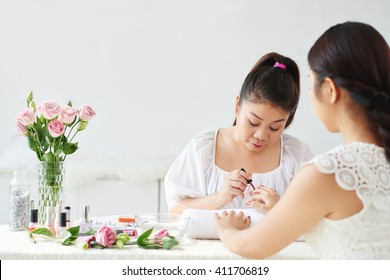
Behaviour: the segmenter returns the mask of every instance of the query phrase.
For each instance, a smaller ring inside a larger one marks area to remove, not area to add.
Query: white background
[[[203,130],[230,126],[234,118],[234,102],[245,76],[258,59],[267,52],[275,51],[290,57],[297,62],[301,70],[301,100],[293,125],[286,131],[307,142],[316,155],[342,142],[340,137],[327,132],[316,118],[309,99],[307,52],[318,37],[331,26],[348,20],[370,23],[390,42],[390,2],[386,0],[330,0],[324,1],[302,0],[290,1],[216,0],[24,0],[0,0],[0,167],[10,169],[23,166],[35,161],[35,155],[27,146],[26,139],[16,135],[15,117],[25,106],[25,97],[31,89],[38,105],[47,100],[55,100],[64,105],[70,99],[76,107],[87,103],[94,108],[97,114],[85,131],[78,135],[80,150],[67,158],[68,162],[85,160],[109,163],[115,168],[117,163],[143,161],[160,168],[158,172],[148,167],[144,173],[134,172],[134,176],[157,178],[161,175],[194,135]],[[8,182],[0,186],[1,190],[8,189]]]

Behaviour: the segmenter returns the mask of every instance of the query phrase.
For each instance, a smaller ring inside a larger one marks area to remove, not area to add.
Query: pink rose
[[[45,118],[49,120],[53,119],[57,117],[60,111],[60,107],[58,103],[54,101],[46,101],[39,106],[39,109],[44,117]]]
[[[17,116],[17,121],[21,123],[25,126],[27,126],[33,124],[35,120],[35,116],[33,108],[26,108],[18,115]]]
[[[94,117],[96,115],[94,110],[89,106],[84,104],[80,110],[80,119],[83,121],[88,121]]]
[[[17,118],[16,124],[17,134],[20,135],[27,135],[27,130],[25,126],[19,118]]]
[[[65,128],[64,124],[60,121],[56,119],[51,121],[50,121],[48,125],[49,134],[53,137],[55,138],[62,135],[64,133],[65,129]]]
[[[73,122],[74,121],[76,116],[78,112],[77,109],[75,109],[69,106],[67,106],[61,108],[59,114],[59,118],[64,124],[68,124]]]
[[[96,232],[95,237],[95,241],[99,244],[105,247],[110,247],[114,245],[116,240],[116,234],[115,230],[111,228],[104,225],[103,227],[102,227]]]

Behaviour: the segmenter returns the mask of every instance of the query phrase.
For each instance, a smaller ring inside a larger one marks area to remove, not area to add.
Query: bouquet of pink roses
[[[39,106],[37,111],[36,105],[33,99],[33,94],[31,91],[26,98],[27,104],[27,108],[23,109],[16,117],[16,126],[18,134],[27,137],[29,146],[36,154],[39,161],[38,165],[39,195],[39,223],[44,224],[47,218],[46,213],[49,207],[54,208],[62,204],[63,180],[65,172],[64,163],[66,156],[75,152],[78,148],[78,142],[73,142],[77,133],[84,130],[87,126],[89,122],[95,115],[94,111],[89,105],[84,105],[80,108],[74,108],[70,100],[66,106],[60,106],[56,101],[46,101]],[[52,214],[53,221],[56,214]]]
[[[94,110],[89,105],[84,105],[78,109],[73,107],[70,100],[66,106],[60,106],[56,101],[47,101],[41,104],[38,108],[40,114],[37,113],[36,105],[33,99],[33,94],[31,91],[27,97],[27,108],[23,109],[16,117],[16,126],[18,134],[26,136],[28,139],[29,146],[37,155],[39,161],[52,162],[56,162],[64,161],[67,155],[74,153],[78,148],[78,142],[72,142],[77,133],[85,129],[90,121],[95,115]]]

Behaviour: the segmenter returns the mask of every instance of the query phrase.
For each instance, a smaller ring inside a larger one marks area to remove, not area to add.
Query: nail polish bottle
[[[67,213],[65,212],[61,212],[59,215],[59,226],[56,230],[57,237],[62,231],[64,231],[68,229],[67,222]]]
[[[65,206],[64,208],[67,215],[66,214],[67,219],[66,217],[67,223],[67,227],[71,227],[72,226],[71,219],[71,207],[69,206]]]
[[[34,230],[34,229],[39,227],[38,220],[38,209],[31,209],[30,214],[30,221],[28,229],[29,231]]]
[[[90,212],[90,207],[88,206],[84,206],[82,209],[82,220],[80,226],[79,233],[81,234],[85,234],[87,230],[93,226],[93,223],[91,219]]]

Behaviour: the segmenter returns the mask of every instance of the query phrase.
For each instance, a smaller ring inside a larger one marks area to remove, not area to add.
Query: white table
[[[219,240],[204,240],[188,239],[181,245],[170,250],[147,250],[139,248],[136,245],[126,246],[122,249],[114,248],[82,250],[73,246],[64,246],[55,242],[40,241],[36,243],[31,242],[26,231],[14,232],[9,231],[8,225],[0,225],[0,260],[78,260],[129,260],[133,259],[144,260],[151,260],[155,259],[162,260],[195,260],[242,259],[241,257],[227,250]],[[295,242],[271,257],[269,259],[297,259],[302,260],[315,259],[314,253],[308,245],[304,242]]]

